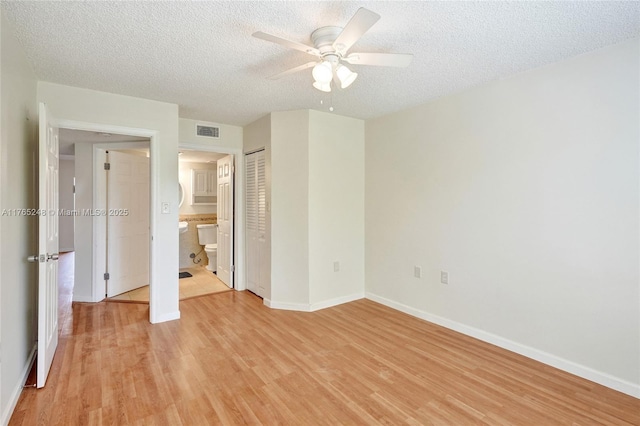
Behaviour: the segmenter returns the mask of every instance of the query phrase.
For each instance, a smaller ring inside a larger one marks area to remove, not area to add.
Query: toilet
[[[206,268],[208,271],[216,272],[217,260],[217,224],[198,224],[196,226],[198,233],[198,238],[199,244],[204,246],[208,262]]]

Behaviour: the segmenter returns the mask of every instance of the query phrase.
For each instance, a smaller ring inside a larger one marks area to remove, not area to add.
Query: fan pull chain
[[[332,112],[334,111],[333,104],[333,90],[330,95],[330,104],[328,109],[331,113]],[[320,105],[324,106],[324,101],[322,98],[320,101]]]
[[[333,89],[330,93],[330,104],[329,111],[332,112],[333,112],[334,108],[333,107]]]

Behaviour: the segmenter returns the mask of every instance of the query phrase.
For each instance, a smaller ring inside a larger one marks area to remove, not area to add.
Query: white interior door
[[[109,150],[108,157],[109,169],[107,175],[107,266],[108,277],[106,294],[108,298],[149,284],[149,159],[144,156],[135,155]]]
[[[266,198],[265,151],[261,151],[245,156],[246,186],[246,216],[247,238],[247,289],[264,298],[265,289],[267,265],[266,236]]]
[[[231,288],[233,288],[233,214],[234,204],[233,154],[217,160],[217,222],[218,226],[217,247],[217,274],[218,278]]]
[[[37,261],[39,265],[38,282],[38,331],[37,354],[37,387],[42,388],[45,384],[54,357],[58,342],[58,244],[59,237],[58,222],[58,193],[59,159],[58,128],[52,125],[52,118],[48,115],[46,105],[40,102],[39,109],[39,210],[40,208],[38,235],[39,240]]]

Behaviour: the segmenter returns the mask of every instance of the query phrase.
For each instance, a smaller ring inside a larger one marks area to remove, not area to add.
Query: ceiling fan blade
[[[361,38],[363,34],[367,31],[380,19],[381,16],[365,8],[359,8],[351,19],[344,28],[333,44],[334,49],[344,54],[349,48]]]
[[[307,63],[299,66],[269,77],[270,80],[275,80],[294,73],[310,68],[316,65],[319,62],[309,62]]]
[[[273,35],[258,31],[252,34],[252,36],[261,39],[275,43],[293,49],[297,50],[316,56],[321,57],[319,50],[313,47],[300,43],[281,38]]]
[[[412,54],[375,53],[351,53],[350,55],[342,59],[350,64],[361,65],[383,66],[394,67],[407,67],[411,62],[413,58]]]

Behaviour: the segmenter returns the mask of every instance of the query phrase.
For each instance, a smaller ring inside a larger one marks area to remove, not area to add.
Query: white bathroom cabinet
[[[198,169],[192,169],[192,180],[191,203],[193,205],[215,205],[217,202],[217,183],[216,170]]]

